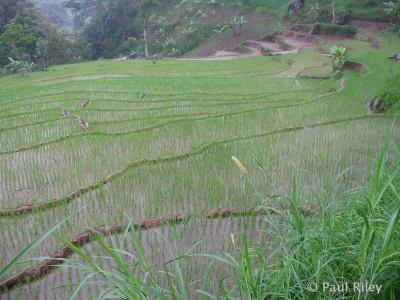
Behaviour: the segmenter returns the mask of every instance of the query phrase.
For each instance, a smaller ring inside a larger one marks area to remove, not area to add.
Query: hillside
[[[347,24],[356,21],[377,21],[388,23],[390,18],[385,9],[388,7],[379,1],[337,0],[333,11],[330,0],[307,0],[304,5],[292,12],[288,7],[298,2],[272,0],[266,1],[248,0],[244,1],[202,0],[147,0],[137,1],[117,0],[113,1],[105,0],[88,1],[84,0],[49,1],[35,0],[35,3],[45,18],[56,24],[61,29],[70,33],[60,32],[30,10],[30,0],[23,0],[18,6],[16,0],[10,0],[14,6],[4,4],[1,8],[9,17],[0,17],[0,36],[5,30],[7,23],[16,21],[30,28],[35,33],[32,42],[22,47],[15,47],[15,42],[8,40],[5,45],[0,47],[0,64],[4,67],[8,61],[8,57],[15,59],[23,57],[25,61],[33,60],[38,66],[44,68],[48,65],[68,62],[126,57],[130,55],[134,57],[201,57],[214,55],[218,51],[233,51],[246,52],[246,42],[260,41],[284,30],[296,27],[301,28],[304,34],[310,34],[313,24],[323,24],[325,27],[332,23],[333,18]],[[337,26],[342,28],[331,28],[330,35],[335,31],[352,30],[347,26]]]
[[[209,55],[217,50],[238,48],[246,40],[260,39],[276,31],[299,24],[330,23],[332,19],[332,12],[331,1],[327,0],[323,1],[305,1],[305,6],[293,16],[289,16],[288,7],[291,1],[287,0],[283,1],[270,0],[266,1],[177,1],[174,5],[166,4],[158,13],[162,16],[162,20],[153,27],[158,30],[161,25],[163,34],[167,34],[174,47],[171,50],[171,45],[167,45],[165,55],[173,54],[176,50],[178,55],[195,56]],[[381,1],[360,1],[338,0],[336,3],[335,12],[337,16],[349,14],[349,21],[356,20],[388,22],[389,18]],[[236,32],[231,28],[220,32],[223,27],[229,25],[236,16],[244,16],[244,22],[240,27],[240,31]],[[162,49],[155,47],[152,52],[164,51]],[[160,39],[156,33],[154,39]]]
[[[124,0],[110,1],[71,1],[67,3],[79,22],[79,29],[86,44],[84,56],[90,59],[107,58],[113,58],[126,55],[133,51],[145,57],[144,23],[146,26],[149,55],[161,54],[165,56],[201,55],[208,54],[216,50],[235,48],[245,41],[261,38],[278,30],[298,24],[330,23],[332,18],[331,1],[306,1],[304,7],[298,10],[294,16],[289,16],[288,7],[291,1],[287,0],[283,1],[272,0],[266,1],[247,0],[243,1],[174,0],[166,1],[151,0],[142,2],[128,2]],[[338,0],[334,10],[337,16],[348,14],[350,20],[388,21],[389,17],[384,11],[384,7],[380,1],[358,1]],[[47,15],[53,10],[60,15],[59,20],[63,20],[62,14],[69,17],[65,20],[70,21],[70,16],[59,10],[56,2],[40,4]]]

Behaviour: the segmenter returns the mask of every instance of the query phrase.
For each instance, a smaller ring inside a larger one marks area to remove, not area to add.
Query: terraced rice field
[[[363,185],[370,177],[376,155],[393,122],[392,116],[366,116],[366,101],[380,91],[383,81],[400,68],[386,57],[395,50],[397,40],[380,36],[381,48],[378,52],[367,43],[356,41],[344,41],[351,49],[351,59],[364,65],[360,72],[347,71],[343,78],[325,78],[331,75],[330,58],[315,49],[303,49],[300,53],[273,57],[258,57],[229,61],[193,61],[163,60],[154,64],[148,61],[105,61],[53,67],[47,72],[36,73],[26,77],[7,77],[0,80],[0,266],[9,261],[28,243],[53,224],[80,208],[85,207],[60,228],[60,233],[70,238],[87,228],[124,221],[129,217],[136,221],[157,216],[192,215],[192,219],[177,225],[170,224],[143,232],[142,239],[148,254],[155,266],[175,254],[183,253],[197,243],[196,251],[218,253],[234,250],[245,232],[251,243],[257,243],[272,252],[274,239],[266,233],[270,216],[232,217],[214,220],[201,218],[203,211],[212,208],[247,209],[277,204],[266,195],[287,194],[295,174],[300,178],[301,194],[305,205],[318,206],[318,191],[344,170],[351,168],[336,185],[337,193]],[[1,294],[0,299],[46,299],[65,298],[84,275],[72,269],[61,268],[38,281]],[[31,257],[44,257],[56,251],[62,245],[58,239],[49,238],[31,253]],[[209,259],[198,259],[185,264],[185,273],[203,276]],[[95,298],[102,290],[89,285],[76,296],[83,299]],[[210,272],[214,283],[230,271],[216,265]],[[85,134],[74,120],[79,114],[89,125],[89,133]],[[238,157],[249,173],[244,175],[232,161],[231,156]],[[17,267],[15,274],[35,265],[38,261],[25,261]],[[83,246],[95,255],[101,256],[95,244],[89,243]],[[115,235],[107,240],[118,243],[122,235]],[[89,105],[83,109],[80,102],[86,98],[90,99]],[[398,121],[394,127],[394,138],[399,138]],[[71,114],[66,118],[60,113],[61,106]],[[260,162],[266,168],[270,181],[259,167]],[[198,282],[193,285],[193,292],[206,283]],[[145,93],[144,100],[137,98],[141,91]],[[99,257],[99,264],[110,264]]]

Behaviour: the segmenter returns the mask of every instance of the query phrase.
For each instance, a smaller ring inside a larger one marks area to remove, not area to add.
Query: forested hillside
[[[56,25],[61,29],[69,31],[73,29],[73,17],[71,11],[62,4],[66,1],[62,0],[32,0],[37,7],[43,15],[46,18],[52,22]]]
[[[36,66],[25,64],[23,70],[34,68],[45,69],[48,65],[83,60],[90,60],[102,58],[114,58],[127,55],[149,57],[156,55],[177,57],[189,53],[198,47],[219,36],[224,44],[224,33],[229,32],[233,34],[233,41],[228,41],[227,45],[240,48],[241,36],[244,32],[246,38],[258,38],[289,25],[323,23],[345,23],[349,20],[370,20],[399,23],[400,0],[383,2],[379,0],[362,1],[336,0],[283,0],[246,0],[238,1],[216,0],[87,0],[54,0],[50,1],[34,0],[34,4],[27,0],[4,0],[0,4],[0,65],[6,66],[10,61],[9,57],[20,62],[33,62]]]
[[[61,64],[73,61],[79,54],[78,49],[75,44],[75,37],[62,31],[53,23],[48,19],[43,16],[30,0],[5,0],[0,2],[0,66],[9,66],[5,69],[0,69],[0,71],[7,72],[18,72],[27,73],[35,68],[43,69],[52,64]]]

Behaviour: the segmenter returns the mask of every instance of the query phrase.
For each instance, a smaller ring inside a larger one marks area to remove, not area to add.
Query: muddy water
[[[266,233],[268,226],[267,217],[256,216],[258,217],[235,217],[223,219],[193,219],[184,224],[156,229],[142,232],[140,239],[145,251],[146,256],[156,272],[163,270],[163,263],[192,249],[191,253],[210,253],[223,256],[225,253],[238,254],[246,236],[250,245],[261,249],[267,257],[274,250],[273,239]],[[0,299],[66,299],[73,290],[75,285],[81,282],[88,275],[84,271],[73,269],[65,265],[39,281],[22,287],[4,295],[0,295]],[[228,266],[211,259],[197,256],[184,259],[179,261],[180,267],[187,281],[187,290],[193,300],[200,296],[195,290],[204,289],[217,293],[220,286],[221,278],[227,278],[223,285],[228,286],[232,281],[229,277],[233,272]],[[136,256],[135,246],[132,240],[134,233],[129,233],[122,244],[123,234],[106,237],[105,241]],[[108,271],[115,269],[115,263],[106,259],[101,258],[104,254],[96,241],[84,246],[85,251],[93,256],[97,256],[96,261],[103,268]],[[75,299],[92,299],[97,297],[105,288],[104,284],[100,283],[94,285],[84,286]],[[142,278],[145,272],[136,266],[133,259],[126,257],[127,261],[131,263],[131,271]],[[167,287],[166,278],[158,272],[159,285]],[[102,281],[101,277],[97,276],[93,281]],[[174,272],[171,263],[167,270]],[[72,258],[78,259],[77,255]]]

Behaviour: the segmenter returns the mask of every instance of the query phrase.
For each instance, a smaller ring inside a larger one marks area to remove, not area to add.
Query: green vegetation
[[[175,296],[180,299],[188,299],[205,295],[211,298],[250,299],[283,298],[287,299],[315,297],[325,299],[328,293],[324,283],[338,284],[347,283],[369,283],[378,286],[380,298],[394,299],[399,288],[400,272],[400,253],[397,246],[400,241],[399,215],[399,175],[400,165],[396,162],[397,167],[390,170],[385,170],[386,144],[380,155],[374,176],[362,192],[347,191],[350,194],[335,195],[336,186],[346,174],[346,170],[321,191],[318,209],[322,214],[306,217],[297,209],[302,201],[298,198],[299,189],[295,183],[289,196],[282,197],[282,205],[291,207],[276,218],[271,218],[272,227],[268,232],[277,238],[276,258],[273,263],[263,247],[249,246],[245,236],[236,255],[228,253],[218,256],[207,253],[197,253],[191,250],[162,264],[160,270],[154,270],[145,254],[145,249],[138,234],[130,234],[136,254],[132,256],[122,241],[119,248],[112,248],[101,236],[96,239],[106,258],[119,267],[110,271],[99,265],[90,257],[91,253],[74,248],[84,263],[74,259],[68,261],[70,268],[85,269],[85,279],[100,276],[108,294],[129,299],[146,299],[154,296],[158,299],[168,299]],[[210,273],[205,273],[206,277],[185,278],[181,260],[193,261],[193,258],[209,258],[214,263],[224,264],[232,268],[232,274],[223,280],[226,290],[196,290],[195,294],[190,285],[198,280],[204,283],[211,282]],[[364,297],[365,293],[360,289],[349,293],[348,298]],[[133,272],[129,263],[130,259],[136,261],[139,272]],[[316,291],[312,293],[306,289],[310,283],[315,283]],[[74,247],[71,243],[63,239],[69,246]]]
[[[32,0],[33,3],[45,18],[48,19],[59,28],[69,32],[73,31],[73,17],[72,12],[64,6],[65,0]]]
[[[396,1],[389,1],[384,3],[385,7],[386,5],[385,12],[389,15],[390,19],[390,23],[395,25],[394,30],[396,32],[399,34],[400,34],[400,1],[398,0]]]
[[[262,55],[266,56],[270,56],[273,55],[273,50],[272,50],[268,48],[262,48],[261,51]]]
[[[398,74],[386,82],[382,92],[381,95],[382,98],[389,107],[396,109],[398,109],[400,102],[400,74]]]
[[[232,49],[232,51],[234,51],[240,53],[246,53],[250,52],[250,49],[244,45],[239,45],[241,46],[238,46]]]
[[[345,13],[349,13],[353,19],[360,19],[372,21],[388,21],[388,18],[384,11],[385,7],[383,4],[383,1],[369,0],[335,0],[335,15],[338,16]],[[308,2],[308,11],[312,12],[311,17],[325,23],[332,21],[332,0],[313,0]]]
[[[0,43],[11,46],[11,54],[15,55],[22,60],[24,53],[28,53],[31,57],[31,52],[33,47],[36,43],[37,39],[36,35],[28,26],[19,24],[11,23],[6,27],[6,31],[0,36]]]
[[[5,266],[22,250],[54,224],[84,206],[57,230],[57,235],[70,239],[86,228],[117,223],[129,218],[136,222],[147,217],[177,215],[192,216],[178,225],[169,224],[161,228],[143,231],[139,243],[134,232],[117,234],[83,245],[80,259],[76,254],[66,261],[75,269],[62,267],[39,281],[9,292],[12,299],[41,298],[61,298],[76,291],[79,298],[94,298],[106,290],[92,281],[103,281],[110,289],[106,292],[148,295],[163,293],[166,297],[187,298],[206,292],[228,298],[261,298],[272,293],[288,298],[307,297],[305,282],[369,280],[383,285],[384,295],[391,296],[397,287],[398,262],[396,246],[399,238],[396,205],[398,199],[397,148],[399,129],[394,110],[385,115],[366,116],[366,101],[382,92],[381,82],[388,81],[387,91],[397,88],[399,64],[387,58],[397,49],[397,36],[388,33],[378,37],[381,46],[379,52],[368,43],[355,40],[343,40],[341,46],[351,50],[349,59],[364,65],[360,72],[344,72],[342,79],[331,76],[322,78],[320,74],[332,74],[330,58],[316,49],[303,49],[299,52],[275,57],[258,57],[229,61],[201,61],[166,59],[153,63],[147,60],[125,61],[106,60],[50,67],[47,72],[36,72],[26,77],[11,75],[0,78],[0,227],[0,265]],[[207,209],[228,207],[240,209],[260,207],[273,207],[279,214],[264,217],[246,216],[212,220],[202,217]],[[31,251],[30,256],[42,259],[66,242],[52,235]],[[393,134],[385,156],[375,160],[393,126]],[[36,264],[37,260],[25,260],[14,266],[13,274]],[[297,208],[309,205],[316,214],[302,216]],[[88,134],[75,121],[78,115],[88,124]],[[240,172],[231,157],[238,159],[247,172]],[[84,107],[80,104],[86,98],[91,101]],[[123,275],[116,270],[130,267]],[[147,257],[138,256],[144,247]],[[77,291],[80,282],[89,283]],[[17,208],[21,215],[9,214]],[[383,160],[388,168],[383,171]]]
[[[332,56],[332,66],[333,70],[339,73],[341,73],[343,70],[348,59],[348,53],[346,48],[342,47],[333,46],[330,50],[330,52]]]
[[[158,0],[129,1],[125,0],[97,0],[93,1],[81,0],[58,1],[27,0],[7,0],[0,3],[0,35],[5,33],[7,26],[26,28],[35,39],[31,44],[22,46],[19,51],[15,49],[15,42],[5,37],[0,44],[0,65],[5,66],[8,62],[8,57],[21,61],[34,62],[41,69],[45,70],[49,65],[105,58],[115,58],[132,54],[148,58],[158,55],[174,57],[181,56],[194,51],[199,47],[210,47],[220,39],[229,46],[225,49],[235,48],[247,39],[257,39],[270,32],[282,29],[286,23],[293,25],[298,24],[315,24],[314,29],[315,34],[335,34],[351,37],[356,33],[356,29],[348,25],[341,26],[327,23],[332,21],[332,0],[314,0],[306,1],[304,6],[292,16],[288,17],[288,8],[290,0],[281,1],[275,0],[264,1],[256,0],[237,1],[217,0],[175,0],[167,2]],[[339,0],[335,2],[335,15],[348,14],[353,19],[392,21],[397,22],[397,3],[389,2],[385,6],[380,1]],[[48,20],[69,31],[65,32],[54,27]],[[283,49],[289,49],[289,44],[282,43]],[[73,31],[71,20],[73,15]],[[38,6],[33,7],[32,1]],[[65,15],[64,19],[59,17]]]
[[[9,64],[9,57],[23,65],[28,65],[32,66],[36,64],[43,70],[50,64],[59,64],[71,62],[78,59],[78,55],[75,52],[78,48],[70,35],[61,31],[48,21],[44,19],[28,0],[7,0],[0,3],[0,66],[4,67],[5,65]]]
[[[385,7],[386,6],[385,10],[390,17],[390,22],[393,23],[398,24],[400,21],[400,1],[398,0],[396,1],[392,1],[384,2]]]
[[[9,58],[9,64],[4,67],[4,73],[15,73],[23,75],[25,75],[32,72],[35,66],[35,64],[34,63],[30,63],[27,61],[21,61],[15,60],[10,57]]]
[[[340,181],[345,180],[348,169],[332,179],[319,193],[318,213],[304,216],[298,208],[302,201],[299,195],[300,189],[295,180],[289,196],[275,195],[274,199],[289,208],[263,221],[262,235],[274,235],[274,254],[267,253],[264,245],[250,245],[246,233],[236,240],[237,232],[229,234],[233,252],[223,252],[217,255],[198,251],[201,241],[186,249],[178,250],[173,246],[180,234],[174,233],[174,241],[160,235],[157,243],[164,242],[170,259],[158,261],[154,266],[154,256],[149,260],[149,246],[142,241],[149,233],[137,231],[131,219],[117,239],[111,234],[105,237],[96,232],[89,248],[82,249],[58,234],[56,238],[76,252],[76,257],[64,259],[67,271],[78,271],[82,278],[70,292],[70,297],[74,298],[90,286],[101,287],[101,297],[110,297],[122,299],[167,299],[220,298],[224,299],[309,298],[317,297],[321,299],[343,297],[347,300],[366,296],[361,287],[353,289],[353,283],[358,284],[368,283],[368,287],[374,286],[375,291],[370,291],[371,298],[378,294],[380,298],[395,299],[399,284],[399,270],[400,254],[397,246],[400,241],[399,219],[400,215],[398,188],[400,166],[398,158],[391,167],[385,165],[390,138],[387,139],[378,157],[375,171],[368,185],[356,191],[352,190],[337,193],[337,187]],[[67,217],[40,237],[18,255],[21,256],[49,235],[71,216]],[[216,266],[220,268],[231,267],[227,277],[216,278],[213,272]],[[197,263],[207,266],[202,272],[188,273],[186,268]],[[348,292],[329,290],[348,283]],[[248,174],[247,169],[236,159],[239,170]],[[268,172],[267,167],[259,160],[258,167]],[[92,257],[95,248],[98,257]],[[151,252],[157,252],[156,248],[152,248]],[[220,280],[216,286],[214,280]],[[245,223],[247,228],[252,223]],[[186,226],[193,221],[189,219]]]
[[[281,36],[278,36],[276,39],[277,44],[284,50],[288,50],[292,49],[292,46],[286,42],[285,41]]]
[[[352,37],[357,33],[357,29],[349,25],[341,25],[329,24],[317,23],[313,25],[312,33],[317,35],[320,34],[333,35],[337,35],[345,37]]]
[[[397,1],[353,0],[308,0],[304,1],[256,0],[101,0],[35,1],[37,8],[28,0],[5,0],[0,2],[0,210],[0,299],[13,299],[161,299],[397,299],[400,289],[400,208],[400,130],[398,116],[400,100],[400,65],[397,59],[399,36],[388,30],[388,24],[369,24],[362,20],[399,21]],[[326,291],[325,283],[340,285],[347,282],[377,284],[379,293],[366,294],[358,290],[333,294]],[[51,24],[64,12],[68,12],[66,20],[57,20],[58,25],[71,31],[63,31]],[[348,15],[361,21],[346,25]],[[226,49],[243,54],[235,57]]]

